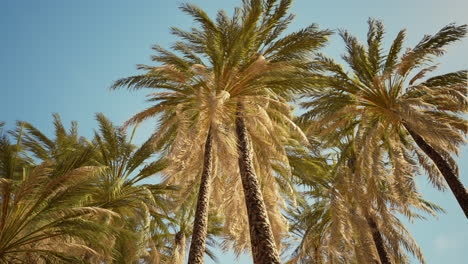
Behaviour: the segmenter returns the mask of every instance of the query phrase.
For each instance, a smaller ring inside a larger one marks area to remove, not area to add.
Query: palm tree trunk
[[[465,214],[468,219],[468,194],[467,190],[463,185],[463,184],[445,159],[432,147],[419,135],[412,130],[405,124],[405,127],[419,147],[423,150],[428,157],[432,159],[432,160],[438,168],[441,173],[444,177],[451,190]]]
[[[190,264],[204,264],[204,259],[208,226],[208,221],[209,203],[211,184],[210,182],[212,173],[212,165],[213,161],[212,154],[212,132],[210,127],[205,144],[204,157],[203,170],[199,189],[196,212],[195,214],[194,225],[188,262]]]
[[[186,238],[184,232],[180,231],[176,233],[175,238],[174,248],[172,254],[172,258],[170,262],[172,264],[183,264],[185,259],[186,245]]]
[[[319,264],[324,264],[322,255],[320,251],[320,247],[318,246],[317,245],[314,249],[314,253],[315,253],[313,261],[316,261],[312,263]]]
[[[382,235],[377,226],[377,225],[374,220],[370,217],[368,217],[367,220],[371,230],[373,240],[377,249],[379,256],[381,264],[391,264],[384,242]]]
[[[2,213],[0,217],[0,231],[4,231],[3,230],[6,220],[8,208],[10,201],[10,187],[9,182],[6,182],[4,185],[3,189],[3,193],[4,194],[0,195],[0,199],[2,206]]]
[[[242,114],[244,110],[242,103],[238,101],[236,117],[236,130],[239,156],[238,161],[245,199],[249,222],[250,237],[254,264],[281,264],[270,223],[268,219],[266,208],[258,181],[253,167],[252,152],[248,136],[248,132]]]

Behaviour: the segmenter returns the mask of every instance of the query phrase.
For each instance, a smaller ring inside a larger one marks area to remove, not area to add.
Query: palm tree
[[[394,214],[398,212],[411,218],[423,217],[413,212],[416,208],[433,215],[442,208],[420,198],[420,195],[410,188],[411,184],[406,185],[407,199],[401,199],[393,192],[392,188],[381,186],[392,186],[392,174],[382,177],[383,181],[372,181],[374,177],[363,177],[355,174],[367,171],[357,168],[363,165],[352,151],[348,143],[340,146],[336,159],[332,156],[325,158],[316,155],[305,149],[294,149],[289,153],[294,176],[298,184],[304,187],[305,191],[300,194],[299,207],[290,209],[291,230],[301,241],[295,250],[290,263],[372,263],[376,261],[382,263],[409,263],[403,248],[417,257],[421,262],[425,263],[422,253],[401,222]],[[379,192],[374,198],[372,192],[377,188]],[[385,174],[383,166],[379,172]],[[380,186],[373,186],[376,182]]]
[[[384,55],[382,49],[384,30],[382,22],[370,19],[367,43],[367,48],[346,31],[339,32],[346,45],[347,53],[343,58],[352,71],[351,75],[345,72],[344,68],[331,59],[321,56],[311,65],[311,69],[320,68],[322,72],[318,75],[314,90],[307,94],[312,100],[303,104],[309,111],[303,116],[327,127],[322,133],[333,133],[338,127],[344,132],[358,126],[362,127],[361,132],[371,138],[373,134],[387,134],[391,144],[400,146],[409,150],[411,155],[420,162],[421,166],[426,170],[432,183],[440,189],[444,189],[441,174],[468,218],[468,194],[459,178],[456,164],[450,154],[457,153],[459,145],[463,143],[468,128],[462,114],[467,112],[467,71],[463,70],[433,77],[418,83],[425,75],[436,68],[433,64],[427,67],[434,58],[445,54],[443,48],[463,38],[466,34],[467,25],[458,26],[451,24],[443,28],[433,36],[427,35],[413,48],[408,50],[399,58],[405,36],[405,30],[400,31],[391,46],[388,54]],[[389,155],[398,156],[405,150],[395,150]],[[371,143],[369,139],[360,143]],[[410,74],[417,70],[416,74]]]
[[[293,90],[300,90],[306,82],[301,72],[301,56],[305,56],[323,45],[326,41],[326,36],[331,33],[327,31],[318,31],[314,24],[308,28],[279,39],[279,34],[292,17],[286,15],[291,1],[281,1],[275,11],[270,14],[271,6],[267,5],[264,10],[260,1],[245,2],[243,10],[250,10],[241,20],[236,17],[226,23],[237,30],[230,31],[232,36],[225,40],[221,37],[225,52],[220,59],[220,54],[212,53],[207,55],[213,60],[217,59],[222,61],[220,68],[230,73],[218,76],[220,82],[228,84],[225,88],[236,102],[235,123],[239,157],[238,160],[249,220],[250,234],[254,263],[280,263],[258,179],[254,164],[251,138],[253,126],[249,128],[247,124],[252,114],[261,109],[260,102],[269,101],[280,104],[290,100]],[[268,113],[268,108],[263,106],[263,111],[270,115],[268,119],[275,119],[274,115],[279,113],[288,117],[283,120],[289,120],[288,110],[275,113]],[[284,21],[278,23],[279,18]]]
[[[161,124],[159,130],[153,135],[148,143],[154,145],[156,150],[167,149],[167,155],[173,170],[175,174],[165,173],[176,179],[176,174],[183,173],[187,182],[187,175],[198,174],[197,166],[200,162],[200,156],[191,153],[199,151],[203,154],[201,162],[203,166],[201,174],[197,207],[194,224],[194,229],[189,257],[190,263],[203,263],[208,225],[209,200],[213,170],[213,153],[221,148],[213,149],[215,142],[220,142],[216,145],[226,145],[225,132],[220,127],[223,112],[225,96],[217,94],[213,88],[211,76],[204,66],[192,63],[191,68],[186,65],[166,65],[162,67],[152,67],[147,75],[132,77],[120,80],[115,83],[115,88],[125,85],[132,87],[151,86],[150,82],[155,82],[156,88],[161,87],[169,91],[158,93],[153,93],[150,101],[158,102],[154,106],[136,115],[126,123],[130,124],[140,122],[149,117],[155,116],[161,113]],[[192,155],[182,161],[192,166],[179,170],[179,163],[183,159],[179,158],[189,150]],[[164,61],[167,57],[162,50],[160,60]],[[200,149],[200,140],[204,140],[204,149]],[[176,185],[181,183],[173,180]]]
[[[81,259],[77,256],[82,254],[105,255],[110,254],[103,242],[111,239],[112,233],[106,224],[95,219],[103,217],[110,218],[117,217],[111,211],[96,207],[82,206],[88,195],[90,183],[99,171],[99,167],[75,167],[77,159],[86,159],[90,152],[83,151],[75,153],[76,159],[62,160],[59,164],[47,161],[35,166],[22,147],[24,135],[24,123],[19,123],[18,129],[12,134],[16,134],[16,144],[11,144],[7,136],[2,134],[0,140],[0,187],[2,191],[0,199],[1,210],[0,215],[0,263],[50,263],[54,262],[69,263],[81,263]]]
[[[305,87],[307,82],[304,61],[304,57],[324,45],[331,32],[326,30],[320,31],[315,24],[279,39],[279,35],[284,31],[294,17],[287,13],[292,1],[284,0],[278,3],[274,1],[245,1],[243,7],[237,10],[231,19],[221,10],[215,22],[208,17],[204,11],[195,6],[188,4],[182,5],[182,10],[192,16],[201,25],[201,29],[194,29],[190,33],[173,27],[173,33],[184,40],[175,44],[174,49],[183,54],[183,58],[159,47],[154,47],[162,55],[153,57],[154,60],[166,64],[161,68],[142,66],[149,71],[147,75],[135,76],[117,81],[113,87],[127,86],[135,88],[154,87],[176,90],[179,101],[188,100],[194,96],[183,97],[185,92],[179,93],[186,87],[194,87],[191,79],[183,77],[187,70],[195,66],[209,72],[211,83],[211,93],[216,96],[223,95],[225,108],[220,130],[231,133],[230,128],[234,124],[237,141],[238,163],[245,197],[250,233],[251,247],[255,263],[279,263],[280,261],[264,201],[253,161],[251,139],[256,130],[262,129],[265,138],[276,144],[276,152],[281,149],[281,139],[274,136],[279,124],[283,125],[282,132],[288,131],[287,127],[295,127],[290,120],[291,109],[286,103],[295,91],[299,91]],[[155,115],[174,106],[168,106],[165,102],[169,97],[153,98],[164,101],[134,117],[139,120]],[[180,75],[173,74],[170,80],[165,73],[168,68],[175,68]],[[174,77],[181,78],[177,80],[179,85],[174,88]],[[211,126],[205,126],[203,134],[207,134]],[[179,113],[186,109],[181,105]]]
[[[113,259],[107,262],[112,263],[134,263],[149,256],[148,248],[151,243],[150,228],[167,229],[168,207],[169,202],[165,195],[170,191],[176,190],[173,186],[167,186],[163,184],[154,184],[144,183],[148,178],[162,171],[167,165],[164,159],[151,160],[154,151],[151,142],[146,142],[139,147],[131,144],[136,128],[135,127],[129,140],[124,130],[115,126],[102,114],[97,114],[96,118],[99,124],[99,129],[95,134],[93,142],[94,151],[94,163],[104,167],[90,192],[90,205],[110,210],[120,215],[119,219],[114,220],[113,227],[119,230],[114,243],[115,249]]]
[[[50,139],[34,126],[26,122],[20,122],[25,131],[22,135],[22,145],[37,158],[45,162],[49,162],[59,170],[62,163],[67,162],[75,166],[91,165],[101,167],[100,171],[88,187],[88,201],[84,204],[88,206],[97,207],[112,211],[121,217],[114,219],[112,224],[115,237],[108,243],[115,246],[111,256],[98,256],[91,254],[86,254],[83,258],[88,262],[104,260],[114,263],[125,263],[137,261],[148,256],[147,248],[151,243],[149,235],[151,225],[164,230],[167,211],[166,205],[167,201],[163,196],[175,188],[161,184],[141,184],[146,179],[161,171],[167,166],[164,159],[149,161],[153,154],[153,148],[151,143],[147,142],[138,149],[130,143],[136,130],[136,126],[129,141],[123,129],[116,127],[102,114],[97,114],[96,118],[99,124],[99,130],[95,133],[94,140],[90,141],[78,135],[78,124],[73,122],[69,133],[65,129],[58,114],[54,114],[55,139]],[[87,155],[76,155],[81,152]]]

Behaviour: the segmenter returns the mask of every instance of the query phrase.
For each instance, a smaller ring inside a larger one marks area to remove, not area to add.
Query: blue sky
[[[133,114],[147,106],[144,102],[144,93],[123,91],[110,92],[108,88],[113,80],[137,73],[135,65],[139,63],[150,64],[151,44],[158,44],[168,48],[173,39],[169,32],[170,25],[188,29],[192,24],[192,20],[177,9],[179,1],[145,0],[82,0],[78,1],[50,0],[1,0],[0,19],[0,70],[1,90],[0,119],[11,126],[16,120],[24,120],[32,123],[47,133],[51,134],[51,114],[58,111],[65,122],[75,120],[79,121],[81,135],[90,136],[96,125],[94,118],[95,112],[103,112],[116,123],[121,123]],[[392,39],[401,28],[408,28],[408,46],[414,45],[424,34],[433,33],[450,22],[461,24],[467,23],[468,2],[461,0],[405,0],[381,1],[377,0],[325,1],[296,0],[291,11],[298,16],[291,26],[290,31],[315,23],[330,29],[345,28],[364,39],[367,28],[366,21],[368,17],[384,19],[388,40]],[[422,248],[428,263],[466,263],[468,247],[468,224],[451,194],[435,191],[422,176],[417,182],[422,191],[430,200],[438,202],[448,213],[429,221],[418,221],[413,225],[409,225],[409,229]],[[441,73],[468,68],[468,38],[462,43],[452,46],[446,56],[440,60],[441,66],[437,73]],[[196,0],[191,2],[200,6],[212,15],[221,8],[231,12],[233,7],[240,4],[241,0]],[[462,181],[468,186],[468,148],[464,147],[459,158]],[[343,52],[343,45],[337,37],[332,37],[330,46],[325,49],[327,54],[336,58]],[[234,261],[232,254],[219,253],[220,263],[251,263],[250,258],[244,256]],[[137,141],[143,142],[155,125],[149,121],[139,129]]]

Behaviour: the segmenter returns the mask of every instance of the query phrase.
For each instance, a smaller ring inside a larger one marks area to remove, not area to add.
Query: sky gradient
[[[82,0],[78,1],[50,0],[0,0],[0,70],[1,90],[0,121],[5,121],[10,129],[16,120],[26,120],[51,136],[52,130],[52,113],[59,112],[65,124],[74,119],[80,123],[80,134],[90,137],[96,125],[94,114],[100,111],[119,125],[133,114],[147,107],[144,92],[109,91],[109,86],[114,80],[137,73],[135,64],[150,64],[151,44],[157,44],[168,48],[174,39],[169,33],[169,27],[175,26],[187,29],[192,26],[192,19],[178,10],[179,1],[147,0]],[[298,16],[290,27],[289,32],[302,28],[312,23],[318,23],[320,27],[333,29],[344,28],[364,40],[367,29],[366,19],[370,17],[382,19],[386,25],[387,41],[391,41],[402,27],[408,29],[407,47],[413,46],[426,34],[432,34],[449,23],[466,24],[467,20],[468,1],[459,0],[435,1],[412,0],[376,1],[365,0],[342,1],[324,1],[296,0],[291,11]],[[428,221],[419,221],[408,227],[422,249],[429,264],[443,263],[464,264],[468,256],[468,222],[451,194],[438,192],[428,184],[425,177],[418,177],[417,183],[428,199],[440,203],[448,212]],[[434,74],[443,73],[468,68],[468,39],[450,47],[446,56],[439,60],[440,68]],[[196,0],[191,2],[197,4],[213,16],[219,8],[231,13],[233,7],[240,4],[241,0]],[[323,51],[328,55],[338,59],[345,49],[338,36],[333,36],[330,45]],[[459,160],[462,181],[468,186],[468,147],[463,147]],[[252,263],[246,255],[235,261],[232,254],[218,253],[220,263]],[[137,142],[143,142],[154,128],[154,124],[147,122],[138,131]]]

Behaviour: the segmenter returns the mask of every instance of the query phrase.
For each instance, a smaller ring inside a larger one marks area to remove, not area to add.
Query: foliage
[[[127,88],[132,90],[151,89],[147,101],[151,106],[136,114],[121,126],[116,126],[102,114],[95,114],[98,126],[91,139],[80,136],[77,121],[66,129],[57,113],[53,115],[53,139],[33,125],[22,121],[9,131],[0,121],[0,263],[183,263],[192,234],[207,134],[213,133],[213,169],[206,254],[216,261],[213,249],[232,250],[238,255],[250,250],[249,225],[243,188],[239,173],[236,119],[245,120],[252,158],[276,244],[289,263],[385,263],[385,256],[394,264],[409,263],[409,254],[425,264],[423,253],[400,219],[405,218],[412,222],[444,211],[439,206],[424,199],[414,183],[415,176],[425,173],[436,188],[445,190],[443,174],[436,164],[419,148],[414,135],[421,137],[448,163],[452,172],[459,173],[453,156],[466,141],[467,125],[467,71],[463,70],[426,78],[436,68],[435,59],[443,55],[446,47],[466,37],[467,25],[449,24],[433,35],[427,35],[411,49],[403,50],[406,30],[400,31],[386,51],[383,46],[385,31],[382,21],[370,19],[366,45],[346,30],[338,31],[345,44],[344,65],[318,52],[327,42],[332,30],[321,30],[315,23],[288,35],[286,31],[294,16],[288,12],[292,0],[245,0],[230,17],[221,9],[213,20],[198,6],[187,3],[180,5],[181,11],[191,16],[198,27],[187,30],[172,27],[171,32],[177,39],[170,50],[154,45],[153,66],[138,65],[143,74],[116,80],[111,89]],[[140,146],[132,144],[139,123],[154,118],[159,126]],[[300,118],[292,115],[297,101],[306,111]]]

